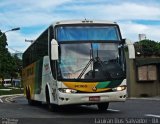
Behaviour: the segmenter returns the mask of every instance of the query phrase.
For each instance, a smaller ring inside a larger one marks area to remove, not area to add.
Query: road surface
[[[96,106],[95,105],[89,106],[71,106],[65,107],[61,109],[57,112],[52,112],[48,111],[46,104],[44,104],[37,106],[32,106],[28,105],[26,100],[23,96],[19,96],[15,97],[16,96],[12,97],[8,97],[2,98],[3,103],[0,103],[0,123],[6,124],[10,124],[8,123],[3,123],[6,122],[13,122],[16,124],[33,124],[31,123],[36,124],[36,123],[41,124],[52,124],[50,123],[57,124],[61,124],[59,123],[68,124],[102,124],[113,123],[117,123],[121,124],[126,123],[130,124],[135,123],[141,123],[145,124],[147,123],[152,124],[150,123],[159,124],[160,122],[160,100],[156,100],[136,99],[128,99],[126,102],[122,103],[118,102],[114,103],[110,103],[108,110],[107,110],[103,112],[98,111]]]

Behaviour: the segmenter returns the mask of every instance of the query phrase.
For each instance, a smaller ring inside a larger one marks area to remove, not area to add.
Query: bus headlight
[[[126,85],[124,85],[111,89],[114,91],[122,91],[126,89],[127,88]]]
[[[65,88],[59,88],[59,91],[63,93],[76,93],[77,91],[77,90]]]

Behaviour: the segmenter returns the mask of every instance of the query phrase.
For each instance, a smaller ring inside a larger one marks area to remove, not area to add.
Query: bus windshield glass
[[[60,41],[75,41],[79,40],[80,41],[97,40],[101,40],[105,41],[103,40],[119,41],[120,39],[119,34],[117,28],[117,26],[61,26],[57,27],[57,40]]]
[[[121,70],[119,53],[118,52],[118,44],[114,43],[82,43],[80,44],[74,43],[70,44],[60,44],[60,50],[61,48],[59,66],[60,74],[62,79],[80,79],[78,80],[85,79],[102,79],[106,80],[110,77],[111,79],[111,74],[109,74],[115,70],[113,69],[119,69]]]

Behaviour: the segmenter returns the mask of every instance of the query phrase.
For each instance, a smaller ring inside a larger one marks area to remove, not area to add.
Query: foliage
[[[7,45],[7,39],[5,34],[2,35],[2,33],[0,30],[0,37],[1,35],[0,40],[0,78],[4,79],[5,78],[17,78],[19,73],[20,73],[22,64],[22,61],[16,56],[11,56],[11,55],[6,47]]]
[[[136,52],[136,55],[150,56],[153,55],[160,56],[160,43],[155,41],[146,39],[147,40],[144,40],[137,42],[134,44]]]

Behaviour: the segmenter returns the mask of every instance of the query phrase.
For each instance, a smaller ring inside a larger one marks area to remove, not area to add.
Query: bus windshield
[[[77,27],[73,26],[61,26],[57,27],[57,40],[60,41],[80,41],[97,40],[104,40],[102,41],[106,40],[119,41],[120,39],[117,28],[116,26],[75,26]]]
[[[121,71],[121,67],[119,63],[120,59],[118,51],[118,44],[116,43],[83,43],[79,44],[77,43],[74,43],[70,44],[60,44],[60,59],[59,63],[60,73],[62,79],[101,79],[106,80],[109,78],[114,78],[112,77],[111,77],[111,73],[115,71],[113,70],[116,70]],[[115,72],[118,73],[117,71]]]

